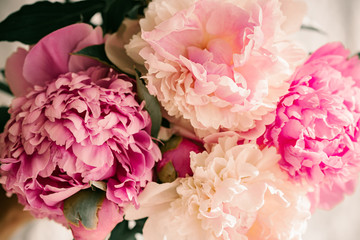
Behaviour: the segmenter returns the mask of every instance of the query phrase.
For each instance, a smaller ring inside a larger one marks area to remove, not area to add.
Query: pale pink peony
[[[353,193],[360,169],[360,134],[359,130],[360,124],[360,88],[360,61],[357,56],[348,59],[349,52],[339,43],[330,43],[315,51],[305,64],[299,68],[293,76],[289,93],[284,96],[278,106],[276,120],[267,130],[265,134],[265,143],[276,146],[283,157],[279,163],[282,169],[286,171],[293,180],[300,181],[305,180],[314,187],[314,192],[309,195],[312,201],[313,208],[318,206],[327,209],[332,207],[344,198],[344,194]]]
[[[224,240],[259,239],[287,240],[292,239],[300,239],[306,228],[307,220],[310,216],[309,208],[310,206],[305,189],[288,181],[286,174],[281,171],[277,163],[280,157],[276,152],[276,148],[267,148],[260,150],[256,144],[246,144],[238,145],[238,137],[220,138],[218,145],[213,143],[211,149],[198,154],[191,153],[191,167],[194,173],[192,177],[180,178],[173,182],[164,184],[149,183],[143,192],[139,195],[140,208],[136,209],[130,206],[125,209],[125,219],[138,219],[144,217],[148,217],[143,230],[144,240],[157,240],[161,239],[174,240],[182,239],[193,240],[211,240],[220,239]]]
[[[300,63],[306,55],[305,51],[292,42],[287,40],[288,36],[284,29],[294,30],[291,24],[282,29],[285,19],[299,27],[299,14],[295,14],[296,18],[291,22],[292,15],[281,10],[281,3],[277,0],[265,1],[260,0],[246,1],[226,0],[187,0],[183,1],[171,0],[153,0],[145,12],[145,18],[139,21],[142,31],[141,36],[136,34],[126,47],[128,55],[140,63],[142,61],[136,53],[140,49],[140,55],[145,61],[145,65],[148,70],[146,77],[150,93],[156,96],[170,116],[189,120],[199,136],[204,136],[212,132],[231,130],[238,131],[248,138],[255,138],[263,133],[265,129],[264,125],[273,121],[273,116],[267,114],[275,109],[280,96],[286,93],[288,86],[287,81],[296,66]],[[302,2],[286,1],[285,6],[297,5],[299,13],[303,13],[304,8]],[[290,7],[285,8],[292,11]]]
[[[94,29],[86,24],[75,24],[59,30],[45,37],[28,52],[21,48],[7,62],[6,71],[9,83],[17,96],[13,101],[9,110],[11,117],[0,137],[0,150],[1,176],[0,181],[7,192],[16,194],[20,202],[37,217],[48,217],[66,224],[62,209],[64,200],[91,185],[99,186],[106,191],[106,202],[111,201],[107,206],[118,211],[105,210],[112,213],[107,219],[101,218],[96,231],[97,236],[109,234],[110,228],[122,219],[122,206],[129,203],[137,205],[137,196],[148,181],[152,181],[152,169],[155,163],[161,156],[160,150],[150,137],[151,120],[149,115],[135,99],[134,86],[135,80],[104,66],[93,60],[83,57],[70,55],[71,53],[89,45],[103,42],[101,28]],[[81,236],[83,229],[73,229],[75,236]],[[29,88],[21,89],[24,84]]]

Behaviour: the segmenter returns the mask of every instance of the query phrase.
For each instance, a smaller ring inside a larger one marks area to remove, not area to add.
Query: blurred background
[[[308,5],[308,12],[303,24],[317,29],[321,31],[316,31],[308,29],[303,29],[295,36],[311,53],[325,43],[332,41],[340,41],[354,54],[360,52],[360,0],[305,0]],[[360,229],[358,225],[360,224],[360,184],[355,192],[352,196],[347,196],[342,203],[330,211],[325,211],[317,210],[308,223],[308,228],[307,232],[304,236],[303,240],[356,240],[360,239]],[[12,198],[7,198],[1,188],[0,195],[0,240],[47,240],[51,239],[68,240],[72,240],[71,233],[66,229],[60,225],[48,220],[34,220],[28,213],[24,213],[21,206],[16,205],[16,199]],[[8,14],[19,9],[21,5],[34,2],[36,0],[0,0],[0,21],[6,18]],[[6,59],[21,43],[0,42],[0,70],[4,67]],[[11,97],[5,94],[0,94],[0,105],[7,105],[11,102]]]

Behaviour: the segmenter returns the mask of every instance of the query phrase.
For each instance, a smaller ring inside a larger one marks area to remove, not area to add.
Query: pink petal
[[[37,43],[29,52],[24,63],[23,74],[28,82],[39,85],[44,85],[45,82],[57,78],[60,74],[69,72],[68,62],[69,62],[70,55],[76,48],[80,41],[81,41],[92,33],[93,29],[90,25],[84,24],[74,24],[56,31],[46,36]]]
[[[81,56],[71,55],[69,59],[69,70],[72,72],[76,72],[87,69],[88,68],[92,66],[96,66],[99,65],[98,61],[94,60],[90,58]],[[104,43],[103,35],[101,27],[96,27],[89,35],[79,42],[75,49],[71,52],[76,52],[81,50],[86,47],[93,45],[98,45]]]
[[[96,167],[100,167],[105,165],[107,163],[111,163],[114,159],[114,157],[109,147],[105,144],[101,146],[97,146],[93,145],[82,146],[81,144],[75,143],[72,147],[74,153],[77,157],[78,159],[88,165]]]
[[[5,68],[6,79],[12,92],[16,97],[25,95],[32,86],[33,85],[28,82],[27,82],[23,75],[23,71],[22,71],[24,64],[25,59],[28,53],[28,51],[22,48],[18,48],[16,52],[11,55],[7,60]]]

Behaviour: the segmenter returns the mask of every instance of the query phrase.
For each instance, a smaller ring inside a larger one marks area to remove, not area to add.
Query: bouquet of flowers
[[[341,43],[328,43],[309,55],[293,38],[293,34],[300,29],[307,6],[300,0],[96,0],[49,2],[43,1],[24,6],[0,23],[0,41],[22,41],[28,48],[20,48],[7,59],[5,73],[6,84],[0,86],[15,95],[7,114],[1,117],[7,122],[0,137],[0,182],[9,195],[15,194],[22,205],[36,217],[52,219],[70,228],[76,240],[133,239],[141,232],[145,240],[256,239],[300,239],[312,214],[317,208],[330,209],[354,191],[360,167],[360,59],[348,52]]]

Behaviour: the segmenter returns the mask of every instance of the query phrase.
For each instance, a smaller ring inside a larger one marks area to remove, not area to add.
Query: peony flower
[[[148,72],[145,77],[148,82],[147,86],[150,93],[156,96],[170,117],[187,119],[196,130],[198,135],[202,137],[212,132],[231,130],[237,131],[248,138],[255,138],[263,133],[265,126],[273,121],[273,116],[268,114],[275,109],[280,96],[286,93],[288,86],[287,81],[294,69],[306,55],[305,51],[292,42],[287,40],[288,30],[292,31],[299,26],[299,14],[293,14],[292,6],[296,6],[299,12],[303,14],[304,6],[302,2],[284,1],[273,0],[269,1],[255,0],[251,1],[219,0],[187,0],[183,1],[169,0],[153,0],[145,12],[145,18],[140,20],[141,34],[133,36],[132,40],[125,47],[129,56],[139,63],[144,62]],[[280,2],[286,2],[283,10]],[[290,22],[285,24],[285,19]],[[137,53],[140,49],[140,57]],[[292,20],[294,15],[296,19]]]
[[[23,97],[15,98],[10,109],[11,118],[7,124],[4,132],[1,136],[0,142],[2,147],[1,154],[2,183],[8,192],[16,193],[23,204],[37,216],[62,216],[62,201],[82,189],[88,188],[91,181],[107,181],[107,198],[120,205],[131,202],[136,204],[136,196],[152,177],[152,168],[156,160],[160,158],[160,151],[149,136],[150,117],[135,100],[132,90],[133,85],[127,76],[118,74],[110,69],[98,67],[89,69],[85,72],[61,74],[58,79],[45,86],[35,86],[34,90]]]
[[[327,209],[332,207],[343,199],[344,195],[353,192],[360,165],[359,127],[360,109],[360,91],[358,87],[360,83],[360,61],[357,56],[347,60],[349,53],[340,43],[330,43],[315,51],[303,66],[299,67],[292,78],[292,83],[288,93],[281,100],[278,106],[276,120],[267,130],[265,134],[265,143],[273,145],[278,148],[282,158],[279,163],[282,169],[286,171],[291,178],[296,181],[301,181],[305,180],[313,186],[315,190],[310,196],[314,208],[318,206]]]
[[[118,211],[111,211],[114,215],[98,222],[99,232],[95,235],[108,234],[112,226],[122,219],[122,207],[126,204],[137,204],[137,196],[152,178],[152,169],[161,155],[160,150],[150,137],[151,120],[149,115],[135,99],[134,86],[135,81],[127,76],[105,67],[95,61],[82,57],[69,54],[95,42],[98,36],[102,36],[100,28],[94,30],[86,24],[75,24],[59,30],[45,37],[27,53],[22,49],[10,57],[7,63],[6,70],[10,86],[17,92],[17,96],[13,101],[9,111],[11,117],[0,137],[0,150],[1,176],[0,181],[7,192],[16,194],[20,202],[37,217],[48,217],[66,225],[62,207],[64,200],[91,185],[100,186],[106,191],[106,202],[111,201],[111,209],[119,208]],[[82,230],[73,228],[74,236],[80,236]],[[15,88],[27,83],[28,89]],[[103,221],[108,227],[103,228]],[[74,231],[80,231],[77,235]]]
[[[167,141],[164,144],[161,148],[162,153],[163,153],[161,162],[160,160],[156,167],[156,171],[160,181],[163,182],[173,181],[177,177],[185,177],[188,175],[192,175],[193,173],[190,167],[190,153],[193,152],[197,153],[201,152],[205,150],[203,146],[189,139],[179,136],[174,135]]]
[[[228,137],[220,139],[218,144],[213,144],[210,150],[198,154],[191,152],[191,167],[194,174],[185,178],[180,178],[173,182],[163,184],[149,183],[143,192],[139,195],[140,208],[136,209],[130,206],[125,209],[125,219],[136,219],[148,217],[143,230],[145,240],[165,239],[169,240],[178,239],[196,240],[221,239],[226,240],[239,239],[299,239],[306,227],[306,220],[310,217],[309,204],[305,189],[288,181],[286,174],[281,171],[277,163],[280,157],[276,152],[276,148],[265,148],[261,151],[255,143],[238,145],[238,137]]]

